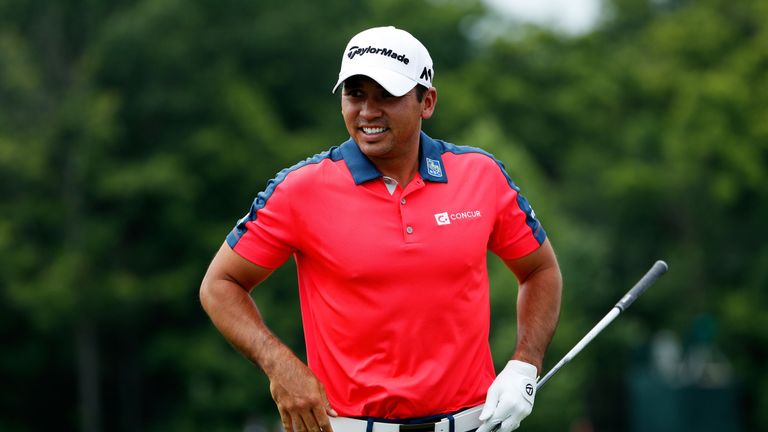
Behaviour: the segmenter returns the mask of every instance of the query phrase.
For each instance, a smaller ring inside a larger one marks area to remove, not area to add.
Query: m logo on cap
[[[432,69],[428,68],[429,67],[424,67],[419,79],[423,79],[427,81],[432,82],[432,78],[433,74]]]

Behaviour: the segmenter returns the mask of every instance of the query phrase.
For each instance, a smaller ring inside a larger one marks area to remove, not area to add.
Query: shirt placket
[[[415,198],[414,192],[422,189],[425,185],[424,181],[419,175],[407,185],[407,187],[402,192],[399,197],[399,212],[401,220],[401,226],[403,237],[405,243],[415,243],[419,242],[420,234],[420,230],[424,227],[419,225],[418,215],[414,208],[411,201]]]

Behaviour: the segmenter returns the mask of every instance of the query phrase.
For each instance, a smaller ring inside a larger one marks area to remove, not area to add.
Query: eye
[[[346,97],[353,98],[359,98],[363,96],[363,93],[361,89],[355,88],[345,88],[343,93]]]

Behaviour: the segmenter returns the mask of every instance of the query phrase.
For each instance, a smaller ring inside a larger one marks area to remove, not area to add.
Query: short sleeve
[[[496,215],[493,229],[489,243],[489,249],[504,260],[520,258],[536,250],[546,240],[546,234],[527,199],[521,194],[520,190],[510,178],[503,166],[499,163],[500,172],[495,181],[496,195]]]
[[[268,183],[268,187],[255,198],[247,214],[239,220],[227,237],[227,243],[238,254],[247,260],[260,266],[273,269],[283,264],[295,250],[294,233],[294,220],[286,185],[274,179]]]

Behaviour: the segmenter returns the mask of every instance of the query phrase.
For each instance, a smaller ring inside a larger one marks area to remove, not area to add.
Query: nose
[[[362,103],[360,111],[360,116],[366,119],[371,119],[376,118],[381,116],[381,110],[377,101],[371,97],[367,97]]]

